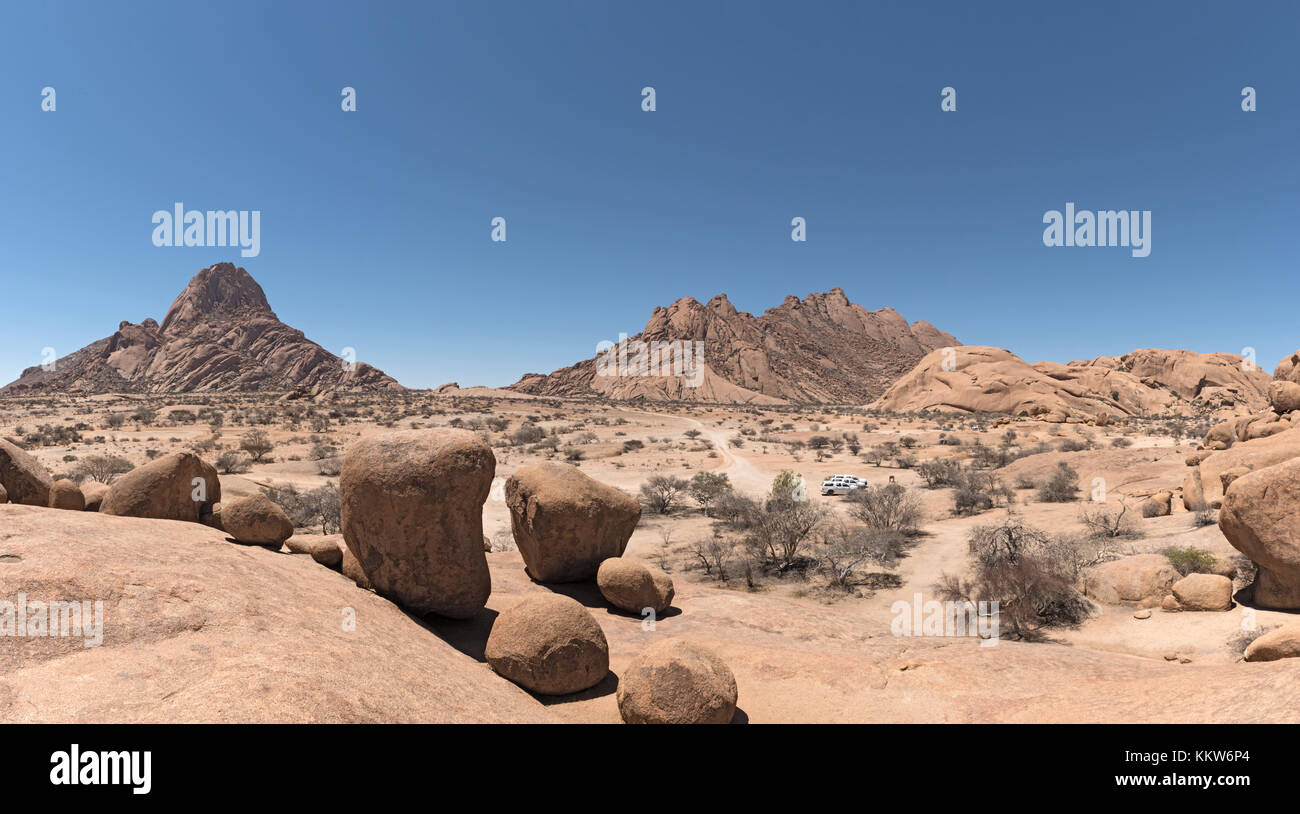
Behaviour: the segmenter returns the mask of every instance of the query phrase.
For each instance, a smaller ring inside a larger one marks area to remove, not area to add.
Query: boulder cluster
[[[1213,426],[1203,440],[1206,453],[1187,459],[1191,470],[1182,485],[1183,503],[1190,509],[1219,508],[1218,526],[1230,543],[1254,562],[1258,571],[1249,593],[1250,600],[1259,607],[1282,610],[1300,609],[1300,351],[1279,364],[1267,389],[1268,409]],[[1185,586],[1184,595],[1174,592],[1173,599],[1181,606],[1224,603],[1222,586],[1212,587],[1202,579],[1201,584]],[[1281,652],[1261,636],[1258,652]]]
[[[489,445],[473,431],[444,428],[386,433],[357,441],[345,454],[340,477],[342,535],[298,535],[284,510],[262,493],[223,502],[217,470],[192,452],[180,452],[156,458],[107,484],[54,479],[36,459],[8,441],[0,440],[0,500],[58,509],[198,523],[223,531],[232,542],[304,554],[414,614],[466,619],[483,612],[492,590],[481,517],[495,475],[496,459]],[[505,492],[514,536],[528,574],[538,583],[594,582],[612,610],[651,620],[669,609],[675,594],[672,579],[663,571],[622,556],[642,513],[638,501],[568,465],[550,463],[521,467],[507,482]],[[608,640],[595,616],[579,602],[559,593],[530,594],[502,611],[493,622],[484,651],[489,666],[498,674],[537,695],[560,696],[583,692],[611,678]],[[737,688],[731,670],[710,650],[667,636],[636,657],[618,685],[618,706],[628,723],[728,723],[736,710]]]
[[[344,550],[341,559],[342,572],[363,587],[369,587],[410,611],[465,619],[482,612],[492,591],[482,527],[482,511],[494,478],[496,461],[490,447],[473,431],[446,428],[390,433],[359,441],[345,453],[340,480]],[[513,535],[529,576],[539,584],[595,581],[603,597],[615,608],[639,616],[667,611],[675,594],[671,578],[664,571],[621,557],[642,514],[638,501],[568,465],[548,463],[521,467],[506,481],[505,494]],[[537,593],[520,599],[496,615],[485,645],[485,660],[495,672],[531,692],[548,696],[572,695],[592,688],[609,678],[609,644],[599,623],[579,601],[557,593]],[[648,665],[635,675],[667,669],[676,678],[669,686],[629,674],[619,684],[620,709],[628,722],[710,722],[734,715],[736,696],[734,676],[715,656],[682,658],[671,652],[659,657],[651,647],[633,663]]]

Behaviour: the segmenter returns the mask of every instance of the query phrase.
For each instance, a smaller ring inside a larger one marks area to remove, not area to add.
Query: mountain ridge
[[[137,324],[122,320],[113,334],[54,361],[50,368],[35,366],[25,369],[16,380],[0,388],[0,395],[190,392],[367,391],[402,390],[401,385],[378,369],[361,362],[346,362],[305,337],[304,333],[278,320],[261,287],[245,269],[226,262],[200,270],[175,299],[160,324],[150,317]]]

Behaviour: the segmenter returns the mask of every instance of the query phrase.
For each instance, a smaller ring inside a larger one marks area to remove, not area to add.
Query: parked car
[[[822,495],[843,495],[866,486],[867,483],[865,479],[850,475],[837,474],[829,477],[822,482],[820,489]]]

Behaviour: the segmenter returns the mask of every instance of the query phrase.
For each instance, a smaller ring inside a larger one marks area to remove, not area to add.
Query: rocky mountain
[[[56,360],[49,370],[41,366],[28,367],[17,380],[0,389],[0,395],[15,396],[49,393],[133,393],[137,392],[399,390],[402,386],[378,369],[357,361],[349,365],[279,320],[270,307],[261,287],[246,270],[224,262],[199,271],[175,300],[160,324],[149,318],[138,324],[123,321],[112,335]]]
[[[723,402],[767,404],[796,403],[860,403],[874,399],[932,350],[960,345],[955,338],[925,322],[909,323],[892,308],[869,311],[851,302],[839,287],[801,299],[793,296],[757,317],[737,310],[723,293],[702,304],[692,298],[681,298],[666,308],[657,306],[642,332],[590,359],[546,375],[529,373],[508,389],[539,395],[584,397],[601,396],[620,400]]]
[[[950,353],[932,352],[871,406],[895,411],[932,410],[1025,414],[1055,413],[1088,417],[1103,413],[1111,415],[1151,415],[1169,412],[1189,414],[1201,410],[1250,413],[1268,405],[1268,389],[1273,378],[1258,368],[1248,369],[1240,355],[1225,353],[1204,354],[1186,350],[1140,349],[1116,358],[1107,356],[1064,364],[1048,362],[1028,363],[1006,349],[983,346],[963,346]]]

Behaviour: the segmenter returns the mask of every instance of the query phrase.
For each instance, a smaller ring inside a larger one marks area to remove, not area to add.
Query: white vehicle
[[[843,495],[868,485],[866,480],[855,476],[849,475],[836,474],[831,476],[822,482],[820,489],[822,495]]]

